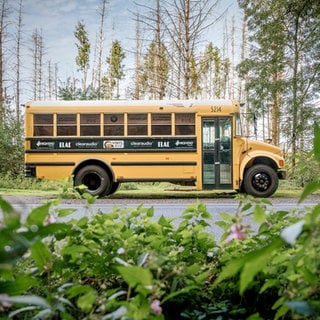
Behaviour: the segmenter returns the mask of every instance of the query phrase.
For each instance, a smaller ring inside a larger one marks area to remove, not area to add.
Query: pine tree
[[[305,139],[310,133],[309,126],[312,109],[306,107],[315,97],[315,92],[319,89],[320,65],[319,61],[320,25],[319,19],[320,9],[318,1],[313,0],[241,0],[240,5],[244,10],[248,23],[249,41],[251,45],[249,56],[240,66],[241,75],[248,77],[247,88],[250,94],[252,106],[259,116],[267,119],[267,126],[270,122],[273,143],[280,144],[280,130],[281,116],[285,117],[281,131],[285,134],[288,145],[294,156],[299,148],[304,146]]]
[[[84,24],[79,21],[76,27],[74,34],[78,43],[76,43],[77,48],[78,50],[78,54],[76,58],[76,63],[79,67],[79,71],[83,71],[82,88],[84,92],[86,91],[87,81],[87,77],[89,68],[90,50],[90,43],[89,41],[87,32]]]
[[[121,43],[117,40],[116,40],[112,42],[112,46],[110,50],[110,54],[107,58],[106,60],[109,67],[108,69],[109,71],[108,73],[109,77],[104,79],[105,83],[110,87],[111,98],[113,97],[114,89],[116,89],[116,97],[118,100],[120,96],[120,92],[119,87],[120,81],[124,76],[124,65],[122,64],[124,57],[125,59],[125,54],[121,46]]]
[[[143,73],[142,73],[140,78],[140,82],[143,88],[143,92],[146,94],[150,94],[150,99],[163,99],[166,91],[166,85],[168,77],[168,60],[166,54],[166,49],[164,44],[157,44],[156,41],[153,41],[147,51],[144,57]]]
[[[248,18],[248,30],[255,30],[248,39],[251,41],[250,56],[239,65],[240,73],[243,77],[250,76],[246,83],[247,89],[250,93],[250,102],[257,116],[263,121],[268,120],[263,126],[263,130],[267,127],[267,131],[263,133],[264,139],[271,137],[274,144],[278,145],[280,137],[280,109],[281,97],[283,93],[283,75],[285,63],[285,58],[284,54],[285,46],[285,35],[281,15],[281,6],[276,4],[272,5],[273,0],[267,1],[259,0],[253,3],[253,1],[245,1],[240,5],[245,9],[245,14]]]

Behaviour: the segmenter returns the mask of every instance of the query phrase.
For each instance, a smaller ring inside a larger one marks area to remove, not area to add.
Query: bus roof
[[[214,100],[77,100],[67,101],[63,100],[41,101],[30,101],[26,103],[27,107],[88,107],[128,107],[132,106],[141,107],[153,107],[170,106],[183,107],[188,108],[194,106],[232,106],[236,102],[232,100],[220,99]]]

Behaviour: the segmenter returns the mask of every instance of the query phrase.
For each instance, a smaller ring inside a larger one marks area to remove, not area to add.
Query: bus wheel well
[[[248,166],[247,164],[246,170],[255,165],[261,164],[266,165],[274,169],[275,170],[277,170],[277,164],[272,159],[265,157],[256,157],[258,158],[254,158],[253,161],[250,162]]]
[[[240,192],[246,193],[254,196],[263,197],[268,197],[272,195],[276,190],[278,186],[277,165],[272,159],[265,157],[257,157],[248,163],[244,171],[243,180],[241,181]]]
[[[98,166],[102,168],[106,171],[109,176],[111,181],[115,180],[114,179],[114,176],[111,169],[110,168],[106,163],[100,160],[95,159],[92,159],[81,162],[73,171],[73,176],[75,177],[79,171],[80,170],[84,167],[88,166],[89,165],[94,165]]]

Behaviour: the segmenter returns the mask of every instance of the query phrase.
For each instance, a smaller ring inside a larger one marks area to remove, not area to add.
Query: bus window
[[[144,135],[148,135],[148,120],[147,113],[142,113],[144,114],[128,114],[128,135],[131,136]]]
[[[195,114],[193,113],[176,113],[175,116],[175,135],[195,135]]]
[[[235,130],[236,128],[235,136],[242,136],[241,120],[240,114],[236,114],[235,121],[236,121],[236,125]]]
[[[34,136],[53,136],[53,114],[34,114]]]
[[[77,134],[77,125],[76,114],[57,114],[57,136],[76,136]]]
[[[100,114],[81,114],[80,117],[80,136],[100,136]]]
[[[152,135],[170,135],[172,134],[171,127],[171,115],[170,113],[166,113],[158,114],[156,113],[151,115],[152,131]]]
[[[104,136],[123,136],[124,134],[124,114],[104,114]]]
[[[231,122],[232,118],[220,118],[219,121],[220,144],[220,151],[219,149],[220,157],[220,185],[231,185],[232,181],[232,170],[231,166],[232,162],[232,151],[231,136],[232,138]]]

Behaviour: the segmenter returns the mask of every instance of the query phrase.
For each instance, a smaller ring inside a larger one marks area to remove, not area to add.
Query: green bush
[[[268,201],[241,197],[238,211],[234,217],[221,212],[222,220],[215,223],[226,231],[218,242],[206,229],[210,221],[210,215],[204,205],[198,202],[187,208],[180,218],[180,222],[162,216],[156,221],[153,217],[153,209],[141,207],[123,210],[116,207],[109,213],[98,212],[91,218],[85,217],[63,223],[56,222],[57,218],[65,217],[74,211],[58,208],[59,201],[50,202],[32,210],[25,222],[21,222],[20,215],[4,200],[0,201],[3,214],[0,237],[0,310],[0,318],[29,319],[222,319],[300,319],[304,318],[315,319],[319,316],[319,247],[320,205],[303,212],[275,212],[267,209]],[[253,230],[244,222],[250,215],[259,227]],[[88,197],[89,202],[93,202],[95,198]]]
[[[9,173],[13,175],[22,174],[23,170],[24,160],[24,148],[22,134],[22,129],[19,124],[13,120],[7,119],[8,122],[4,123],[0,128],[0,154],[5,156],[0,156],[0,174],[7,174]]]
[[[305,151],[301,150],[294,156],[290,156],[290,155],[286,157],[287,181],[293,185],[297,187],[304,187],[308,183],[313,180],[315,176],[320,176],[320,163],[316,160],[315,155],[313,151]],[[295,163],[293,166],[293,162]]]
[[[210,214],[201,202],[197,202],[186,209],[178,220],[161,217],[155,221],[152,208],[145,208],[141,205],[136,208],[123,210],[115,206],[111,212],[98,212],[90,218],[73,219],[63,223],[57,222],[57,218],[67,217],[73,209],[60,209],[58,200],[49,202],[31,211],[24,221],[9,203],[0,199],[3,217],[0,227],[0,319],[131,319],[135,320],[164,319],[172,320],[187,319],[320,319],[320,204],[301,210],[275,212],[267,200],[240,197],[238,211],[233,215],[221,213],[221,221],[214,222],[225,231],[220,240],[216,239],[207,230],[210,222]],[[300,202],[320,187],[319,180],[314,178],[303,191]],[[315,158],[320,164],[320,127],[315,127]],[[88,206],[96,199],[87,195]]]

